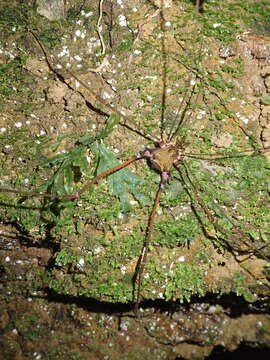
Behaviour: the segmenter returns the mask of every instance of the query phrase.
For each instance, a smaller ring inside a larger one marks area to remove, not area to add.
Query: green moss
[[[3,174],[2,185],[30,191],[41,191],[61,195],[74,193],[98,173],[115,166],[126,157],[130,157],[142,150],[144,141],[146,146],[153,147],[153,142],[160,137],[160,129],[169,131],[179,111],[179,100],[185,96],[190,71],[197,74],[197,79],[204,79],[195,90],[198,96],[194,101],[196,116],[190,118],[177,133],[180,152],[186,154],[180,162],[180,173],[173,169],[171,178],[162,195],[152,235],[151,249],[142,288],[144,298],[158,298],[189,300],[192,295],[202,295],[208,288],[203,275],[211,261],[211,255],[203,248],[190,255],[189,263],[181,263],[177,260],[188,245],[202,241],[203,236],[208,236],[220,251],[248,251],[264,257],[268,251],[269,233],[268,181],[270,173],[269,163],[261,156],[234,156],[237,152],[257,147],[251,135],[247,140],[236,123],[231,121],[233,115],[227,106],[232,96],[242,99],[233,84],[233,78],[240,79],[244,72],[241,58],[230,60],[224,65],[207,63],[207,59],[215,54],[212,49],[231,42],[239,31],[245,27],[242,21],[251,14],[258,14],[267,21],[260,5],[247,5],[240,1],[212,1],[206,3],[204,15],[195,14],[193,4],[185,4],[181,16],[172,17],[170,26],[163,27],[158,16],[151,23],[151,35],[142,33],[135,47],[142,53],[135,54],[133,43],[137,22],[133,22],[134,13],[127,8],[130,29],[123,32],[117,24],[113,36],[114,44],[106,49],[111,68],[100,76],[96,73],[90,80],[92,86],[110,91],[116,96],[109,100],[115,107],[128,109],[130,115],[125,118],[100,116],[103,111],[111,111],[89,96],[92,112],[84,114],[80,117],[63,107],[61,115],[68,123],[75,122],[75,130],[60,137],[34,135],[30,129],[10,129],[1,136],[1,151],[0,168]],[[58,293],[92,297],[104,301],[127,302],[132,300],[134,270],[144,242],[148,218],[158,186],[159,176],[141,160],[142,168],[137,163],[104,179],[98,184],[88,188],[80,198],[72,201],[18,197],[1,192],[1,220],[16,223],[23,233],[41,242],[52,244],[55,262],[46,277],[33,271],[27,275],[31,289],[45,284]],[[87,19],[73,9],[66,20],[51,23],[36,15],[33,10],[27,9],[28,18],[13,16],[11,4],[0,20],[6,27],[6,37],[16,35],[16,43],[23,49],[22,55],[0,66],[1,83],[0,92],[9,101],[14,94],[13,85],[22,90],[27,88],[23,68],[27,57],[36,55],[21,39],[26,30],[34,28],[39,38],[56,56],[62,45],[75,45],[61,35],[74,32],[74,21],[81,20],[89,37],[96,36],[97,9],[93,9],[93,18]],[[39,112],[41,118],[50,107],[54,108],[46,120],[50,129],[50,117],[54,119],[57,112],[53,104],[44,108],[31,97],[26,99],[26,95],[35,92],[31,86],[26,92],[19,90],[18,96],[25,97],[14,111],[22,111],[22,115]],[[229,132],[233,140],[229,149],[218,150],[213,143],[213,137]],[[236,279],[234,291],[249,298],[250,294],[241,273]],[[83,53],[87,66],[100,62],[100,49],[98,45],[91,53]],[[163,31],[167,32],[164,37],[173,43],[174,47],[163,48]],[[86,48],[79,38],[73,55]],[[106,43],[112,34],[105,26],[103,32]],[[40,97],[49,84],[44,81],[38,93]],[[141,138],[138,131],[153,138],[152,142]],[[110,149],[117,148],[123,154],[118,157]],[[31,78],[31,84],[37,85],[36,78]],[[82,116],[85,128],[80,128]],[[93,132],[92,123],[99,129]],[[127,130],[131,128],[137,129],[137,133]],[[215,159],[216,152],[220,153],[219,159]],[[166,68],[166,87],[164,73]]]

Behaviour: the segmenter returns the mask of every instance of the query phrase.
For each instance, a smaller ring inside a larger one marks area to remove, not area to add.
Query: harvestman
[[[86,182],[82,189],[75,194],[62,196],[51,194],[43,194],[35,192],[26,192],[17,190],[1,188],[0,191],[21,194],[29,197],[34,196],[48,198],[55,198],[67,200],[79,199],[84,192],[91,186],[97,183],[104,178],[140,160],[146,159],[150,166],[161,175],[155,198],[148,220],[145,235],[144,244],[138,261],[133,279],[135,308],[134,309],[135,315],[137,315],[140,299],[141,284],[150,244],[154,222],[161,196],[165,189],[170,179],[170,172],[173,167],[177,170],[183,180],[182,172],[178,166],[180,163],[187,167],[184,162],[185,157],[199,158],[197,154],[188,154],[183,151],[185,143],[183,138],[180,144],[175,142],[175,138],[182,126],[187,124],[192,117],[194,108],[198,97],[201,78],[193,74],[189,77],[187,90],[180,104],[169,133],[165,134],[163,125],[160,127],[160,139],[152,139],[147,135],[137,130],[131,128],[128,124],[119,122],[121,125],[135,132],[155,144],[154,148],[147,148],[124,162],[110,169],[103,171],[94,178]],[[101,103],[109,109],[124,119],[129,119],[115,108],[110,105],[74,74],[69,71],[69,75],[75,79],[83,86]],[[196,203],[200,206],[218,231],[224,232],[225,231],[216,221],[213,214],[201,200],[195,189],[194,195]],[[51,65],[44,47],[35,34],[31,31],[42,50],[49,69],[63,82],[70,87],[63,76],[55,69]],[[218,157],[211,157],[211,159],[224,158],[223,155]],[[165,105],[165,98],[163,95],[162,100],[162,105]],[[233,250],[230,243],[226,243],[229,248]],[[239,235],[240,230],[236,229]],[[192,183],[188,176],[191,186]]]

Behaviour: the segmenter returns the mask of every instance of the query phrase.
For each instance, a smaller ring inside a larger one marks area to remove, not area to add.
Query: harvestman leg
[[[134,295],[135,303],[134,312],[136,317],[137,317],[139,305],[141,285],[143,274],[147,259],[152,233],[154,222],[156,216],[157,210],[164,187],[168,181],[169,177],[169,172],[162,172],[161,178],[154,202],[151,212],[149,216],[145,235],[145,239],[143,248],[139,259],[137,265],[136,271],[134,277]],[[137,290],[136,287],[136,282],[137,284]]]
[[[63,200],[68,200],[79,199],[82,194],[87,190],[87,188],[95,184],[96,184],[102,179],[128,166],[134,162],[138,160],[140,160],[144,157],[139,156],[135,156],[114,167],[110,169],[106,170],[102,172],[94,178],[86,182],[82,189],[75,194],[69,195],[46,194],[45,194],[38,192],[33,192],[23,191],[6,188],[0,188],[0,192],[4,192],[18,194],[22,196],[34,197],[51,198],[55,198]]]

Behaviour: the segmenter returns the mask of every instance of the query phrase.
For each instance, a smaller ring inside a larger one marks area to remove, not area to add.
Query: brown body
[[[159,148],[158,148],[153,152],[153,156],[150,160],[151,164],[152,164],[154,169],[155,169],[162,173],[163,172],[169,172],[172,167],[174,162],[178,160],[179,156],[179,149],[174,145],[170,145]]]

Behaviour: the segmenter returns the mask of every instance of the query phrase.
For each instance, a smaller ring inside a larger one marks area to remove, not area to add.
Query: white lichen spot
[[[76,61],[82,61],[82,59],[79,55],[75,55],[74,58]]]
[[[99,247],[98,247],[94,249],[94,253],[97,254],[99,254],[101,252],[101,248]]]
[[[145,273],[144,276],[145,279],[148,279],[150,277],[149,273]]]
[[[118,16],[118,22],[120,26],[125,27],[127,26],[127,20],[125,16],[121,14],[121,15]]]
[[[126,266],[121,266],[120,270],[123,275],[125,274],[127,270]]]
[[[62,65],[60,64],[56,64],[56,68],[58,69],[62,69]]]
[[[129,322],[127,321],[122,321],[120,324],[120,329],[123,331],[127,331],[128,330]]]
[[[22,126],[22,122],[16,122],[15,125],[16,128],[21,128]]]
[[[166,21],[165,24],[166,27],[170,27],[171,26],[171,22],[170,21]]]
[[[106,99],[110,99],[111,97],[111,96],[108,92],[104,91],[102,94],[102,98],[105,100]]]
[[[93,15],[93,12],[89,12],[85,14],[85,17],[89,17]]]
[[[138,10],[137,8],[133,8],[132,10],[135,14]]]
[[[185,260],[185,256],[181,256],[176,260],[179,262],[184,262]]]
[[[6,262],[10,262],[10,260],[11,260],[9,256],[6,256],[5,260]]]
[[[62,128],[67,128],[69,126],[65,123],[63,123],[62,126]]]
[[[6,128],[2,127],[1,129],[0,127],[0,132],[2,132],[2,133],[6,131]]]
[[[190,79],[190,85],[193,86],[196,84],[196,81],[192,79],[191,81]]]
[[[130,205],[132,205],[132,206],[136,204],[137,202],[134,200],[130,200]]]
[[[213,28],[216,28],[221,26],[221,23],[214,23],[213,26]]]
[[[84,266],[85,264],[85,260],[82,258],[80,258],[78,262],[78,263],[80,266]]]
[[[135,55],[137,55],[141,54],[141,51],[137,49],[135,49],[134,52]]]
[[[75,29],[75,35],[78,37],[82,36],[81,35],[81,30],[77,29],[76,31]]]

